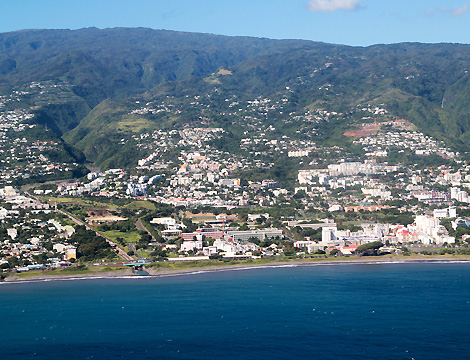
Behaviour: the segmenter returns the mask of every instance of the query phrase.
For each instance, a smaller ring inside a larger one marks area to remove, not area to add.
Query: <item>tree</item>
[[[340,250],[336,249],[334,249],[330,251],[330,255],[333,256],[340,256],[342,254]]]
[[[267,219],[263,216],[261,216],[257,218],[256,221],[258,224],[261,224],[265,222],[266,220]]]
[[[147,247],[151,241],[152,239],[151,235],[148,234],[148,233],[144,233],[146,234],[141,235],[141,239],[139,239],[139,245],[143,247]]]
[[[253,243],[257,245],[260,245],[260,241],[258,237],[252,236],[248,238],[248,242],[251,243]]]
[[[153,259],[153,261],[159,261],[166,260],[168,256],[167,252],[160,247],[157,247],[154,251],[149,254]]]
[[[197,224],[194,224],[191,219],[187,218],[185,218],[183,219],[183,223],[186,227],[183,231],[183,232],[188,233],[194,232],[198,228]]]
[[[245,231],[249,230],[249,228],[247,224],[245,223],[243,223],[239,228],[240,231]]]
[[[367,243],[359,246],[356,250],[356,253],[360,254],[363,256],[377,255],[377,250],[382,247],[384,246],[382,242],[378,241],[374,241],[374,242]]]
[[[206,244],[206,246],[213,246],[213,245],[215,241],[215,239],[211,237],[205,237],[204,241]]]

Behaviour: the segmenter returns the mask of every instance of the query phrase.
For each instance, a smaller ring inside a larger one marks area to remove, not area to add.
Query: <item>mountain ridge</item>
[[[470,107],[466,104],[469,92],[470,45],[445,43],[431,44],[416,43],[380,44],[364,47],[322,43],[305,40],[278,40],[248,37],[235,37],[142,28],[113,28],[107,29],[85,28],[77,30],[26,30],[0,34],[0,89],[7,91],[37,81],[63,82],[70,85],[69,97],[39,106],[37,122],[45,124],[89,156],[92,161],[107,162],[103,155],[109,152],[104,147],[98,155],[95,151],[117,135],[111,132],[129,134],[142,127],[123,127],[118,124],[124,115],[102,104],[103,113],[92,111],[105,101],[115,101],[115,107],[132,110],[131,101],[150,100],[166,95],[180,99],[183,113],[171,118],[154,117],[150,120],[144,117],[131,117],[125,121],[142,121],[154,129],[169,123],[177,126],[197,118],[197,113],[190,110],[185,97],[209,94],[216,90],[228,97],[233,95],[244,100],[260,97],[286,97],[291,114],[300,113],[306,109],[321,109],[349,113],[358,105],[384,103],[392,115],[407,118],[424,132],[466,151],[470,128]],[[225,108],[223,103],[212,103],[221,114]],[[216,117],[218,113],[213,108],[210,116]],[[223,68],[228,75],[217,74]]]

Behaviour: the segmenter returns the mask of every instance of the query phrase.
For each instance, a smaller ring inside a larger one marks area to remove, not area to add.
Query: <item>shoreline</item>
[[[0,283],[16,283],[50,281],[71,280],[126,278],[149,278],[196,274],[200,273],[236,270],[244,270],[264,268],[312,266],[322,265],[324,266],[339,265],[364,265],[387,264],[420,263],[445,263],[470,262],[470,256],[460,257],[443,256],[421,257],[388,256],[386,257],[369,257],[340,259],[304,259],[285,261],[275,261],[263,263],[254,263],[205,266],[197,267],[197,266],[180,269],[158,268],[145,268],[149,275],[135,275],[131,269],[104,271],[100,271],[69,274],[64,273],[50,274],[36,273],[26,276],[9,275]]]

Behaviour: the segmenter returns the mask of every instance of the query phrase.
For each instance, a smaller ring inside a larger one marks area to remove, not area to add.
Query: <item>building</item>
[[[183,251],[200,250],[203,248],[202,239],[201,237],[201,239],[187,240],[183,241],[183,242],[181,245],[180,251]]]
[[[293,151],[288,151],[288,157],[304,157],[309,156],[310,152],[309,150],[291,150]]]
[[[77,258],[76,251],[77,248],[73,246],[70,245],[65,248],[65,259],[69,261],[69,260]]]
[[[279,184],[277,181],[271,180],[264,180],[262,181],[262,185],[263,187],[272,188],[276,188],[280,185]]]
[[[150,223],[155,224],[159,224],[169,226],[175,226],[176,224],[176,220],[172,218],[168,217],[163,217],[165,218],[153,218],[150,222]]]
[[[146,195],[147,190],[148,186],[147,184],[138,184],[128,183],[127,186],[126,194],[132,196],[141,196]]]
[[[335,226],[324,226],[326,227],[322,227],[322,243],[325,244],[329,244],[330,241],[333,241],[337,239],[336,235],[337,229],[337,227]]]
[[[264,230],[242,231],[229,231],[224,235],[224,239],[227,240],[231,239],[237,241],[247,241],[251,238],[256,238],[261,241],[265,239],[270,239],[278,237],[282,238],[283,234],[282,230],[276,229],[262,229]]]
[[[342,211],[344,210],[342,206],[337,204],[334,204],[330,206],[328,210],[330,212]]]
[[[13,240],[17,237],[18,233],[17,229],[13,228],[8,228],[7,231],[8,237],[9,235],[12,240]]]
[[[456,207],[452,206],[444,209],[434,209],[433,214],[434,217],[439,219],[444,218],[456,218],[457,216],[457,214]]]
[[[451,222],[452,223],[452,227],[455,231],[456,230],[458,226],[462,226],[466,228],[470,227],[469,226],[469,221],[465,219],[459,218]]]
[[[325,250],[327,251],[325,252],[329,253],[333,250],[338,250],[344,255],[351,255],[355,253],[357,249],[360,245],[350,245],[348,246],[331,247]]]
[[[362,205],[346,206],[344,207],[344,211],[347,212],[351,212],[370,211],[368,212],[378,211],[382,209],[387,209],[390,207],[388,206],[378,205],[374,205],[360,204]]]
[[[218,254],[217,247],[215,246],[210,246],[208,247],[204,247],[203,250],[203,255],[205,256],[209,256]]]
[[[240,186],[240,179],[220,179],[218,183],[219,185],[231,187],[238,186]]]

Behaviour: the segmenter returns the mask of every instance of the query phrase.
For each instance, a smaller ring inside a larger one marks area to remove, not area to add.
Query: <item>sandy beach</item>
[[[385,257],[373,257],[326,259],[309,259],[285,261],[280,262],[276,261],[259,264],[254,263],[206,266],[199,266],[189,267],[182,269],[154,268],[145,268],[150,277],[169,276],[207,272],[237,270],[242,269],[299,266],[321,266],[361,264],[365,265],[369,264],[412,263],[428,263],[451,262],[470,262],[470,257],[442,256],[411,257],[399,256],[387,256]],[[136,276],[131,269],[105,271],[95,270],[91,267],[89,272],[68,274],[66,272],[60,273],[42,273],[40,272],[28,273],[27,276],[14,274],[10,274],[3,282],[53,281],[54,280],[65,280],[95,278],[111,278],[134,277]]]

